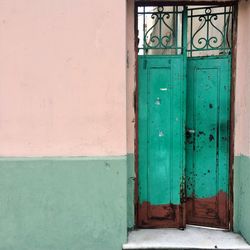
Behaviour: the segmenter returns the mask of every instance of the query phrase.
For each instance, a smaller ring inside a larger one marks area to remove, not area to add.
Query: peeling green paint
[[[231,66],[231,55],[227,56],[221,56],[199,57],[188,59],[188,66],[187,107],[187,131],[194,131],[187,134],[186,157],[187,166],[186,169],[187,191],[187,196],[191,198],[194,194],[196,198],[208,198],[216,196],[220,192],[228,193],[229,153],[229,133],[230,101],[230,88]]]
[[[183,82],[183,59],[182,55],[168,56],[147,56],[138,56],[138,86],[139,90],[138,105],[138,147],[139,195],[139,199],[140,205],[147,201],[152,205],[161,205],[170,204],[179,205],[181,200],[180,193],[181,182],[183,177],[184,147],[184,104],[185,96]]]
[[[245,239],[250,243],[250,212],[249,214],[250,208],[250,190],[249,186],[250,174],[250,158],[249,156],[245,156],[241,155],[243,156],[236,156],[234,160],[234,229],[236,232],[240,232]]]
[[[73,158],[0,158],[0,249],[37,250],[76,250],[80,249],[97,250],[107,249],[112,250],[120,250],[127,237],[127,186],[127,162],[125,157]]]

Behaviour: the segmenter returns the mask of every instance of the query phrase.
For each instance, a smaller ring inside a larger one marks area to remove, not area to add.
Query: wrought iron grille
[[[233,7],[234,6],[206,6],[196,7],[188,6],[184,7],[180,6],[143,6],[137,8],[138,36],[138,54],[150,55],[165,54],[169,55],[174,54],[184,54],[190,57],[197,56],[203,56],[227,54],[231,53],[232,43]]]
[[[176,6],[172,7],[157,6],[157,7],[151,6],[153,7],[138,7],[138,20],[139,42],[138,49],[144,54],[174,54],[178,53],[178,50],[182,48],[181,39],[182,34],[178,30],[181,25],[181,20],[182,12],[181,7]]]
[[[205,54],[200,52],[206,51],[206,55],[217,54],[226,54],[230,53],[232,45],[232,29],[233,7],[231,6],[224,7],[218,6],[210,7],[188,8],[188,47],[187,51],[189,56],[197,56]]]

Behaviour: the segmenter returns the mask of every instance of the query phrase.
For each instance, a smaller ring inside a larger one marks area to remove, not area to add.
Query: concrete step
[[[237,250],[246,249],[250,250],[250,246],[244,239],[241,235],[236,233],[230,232],[223,230],[214,229],[191,226],[187,226],[186,230],[172,229],[142,229],[133,231],[129,233],[128,239],[127,243],[123,245],[123,250],[130,249],[137,250],[144,249],[153,250],[157,249],[161,250],[174,249],[212,249]]]

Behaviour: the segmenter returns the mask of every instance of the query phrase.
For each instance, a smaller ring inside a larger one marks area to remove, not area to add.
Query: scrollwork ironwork
[[[171,16],[174,16],[173,13],[167,12],[165,12],[163,7],[157,7],[157,11],[151,14],[151,19],[154,21],[152,26],[145,32],[144,37],[144,49],[167,49],[174,48],[175,45],[174,40],[174,29],[168,24],[168,20],[170,20]]]
[[[191,18],[191,26],[194,23],[200,23],[199,27],[193,32],[191,32],[190,51],[214,50],[223,50],[230,49],[230,45],[228,41],[228,20],[226,20],[227,14],[229,19],[230,13],[225,12],[213,13],[212,8],[207,6],[204,10],[204,14],[194,14],[195,9],[191,11],[191,16],[188,17]],[[193,25],[190,29],[193,30]]]
[[[149,7],[142,7],[138,12],[138,17],[140,21],[138,25],[139,34],[138,38],[139,50],[143,50],[145,54],[176,54],[187,53],[188,56],[192,56],[192,52],[198,52],[193,54],[194,56],[218,54],[230,53],[232,42],[232,32],[233,6],[220,6],[194,7],[192,6],[187,8],[178,6],[159,6],[157,7],[151,6]],[[199,52],[211,50],[211,53],[201,53]],[[215,53],[212,51],[218,51]]]

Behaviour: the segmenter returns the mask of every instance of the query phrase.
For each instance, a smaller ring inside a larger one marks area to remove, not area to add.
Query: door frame
[[[138,35],[137,22],[137,6],[155,6],[159,5],[172,6],[177,5],[181,6],[190,5],[216,5],[225,6],[230,5],[234,6],[233,16],[232,35],[232,43],[231,56],[232,60],[231,67],[231,82],[230,105],[230,131],[229,154],[229,201],[228,207],[229,211],[229,231],[233,231],[233,227],[234,203],[234,196],[233,192],[234,182],[234,175],[233,166],[234,162],[235,120],[235,96],[236,74],[236,66],[237,44],[237,30],[238,8],[238,0],[220,0],[208,1],[196,0],[182,1],[174,0],[168,1],[148,0],[134,0],[134,42],[135,64],[135,82],[134,101],[135,123],[134,153],[135,158],[134,159],[135,173],[134,192],[135,196],[134,197],[135,227],[137,229],[138,221],[139,198],[138,183],[139,185],[138,175],[138,128],[138,98],[139,94],[138,90],[138,50],[137,39]],[[185,211],[185,205],[184,208],[184,219],[186,218]]]

